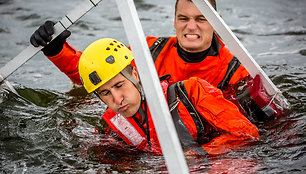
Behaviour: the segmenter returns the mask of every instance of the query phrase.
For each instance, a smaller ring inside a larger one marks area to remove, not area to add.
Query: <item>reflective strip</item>
[[[118,114],[111,119],[110,120],[115,127],[129,140],[132,144],[136,146],[140,144],[141,142],[145,140],[145,138],[141,136],[139,132],[136,129],[125,117],[120,114]]]
[[[277,113],[271,106],[267,105],[262,108],[261,109],[268,117],[272,116],[272,115]]]

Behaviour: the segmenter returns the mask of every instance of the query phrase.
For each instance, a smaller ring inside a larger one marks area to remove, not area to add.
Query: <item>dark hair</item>
[[[217,10],[216,4],[216,0],[209,0],[209,1],[214,9]],[[179,1],[180,0],[176,0],[175,7],[175,14],[177,10],[177,5]],[[192,0],[188,0],[186,1],[193,2]]]
[[[131,64],[127,65],[124,69],[127,73],[128,71],[128,74],[132,75],[133,70],[133,66]]]

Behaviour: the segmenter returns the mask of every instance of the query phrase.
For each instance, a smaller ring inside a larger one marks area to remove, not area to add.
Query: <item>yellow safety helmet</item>
[[[94,91],[101,86],[107,82],[119,73],[128,65],[129,65],[134,58],[131,51],[122,43],[114,39],[109,38],[105,38],[96,41],[91,44],[85,49],[80,58],[79,63],[79,74],[81,78],[83,84],[88,93],[90,93]]]

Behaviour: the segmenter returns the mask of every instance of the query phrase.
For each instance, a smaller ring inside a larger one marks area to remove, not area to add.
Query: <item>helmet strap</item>
[[[104,104],[104,102],[96,91],[93,91],[93,95],[94,93]]]
[[[142,101],[144,101],[145,97],[144,96],[143,88],[141,87],[140,83],[135,80],[124,68],[120,73],[127,79],[131,82],[132,82],[132,83],[140,93]]]

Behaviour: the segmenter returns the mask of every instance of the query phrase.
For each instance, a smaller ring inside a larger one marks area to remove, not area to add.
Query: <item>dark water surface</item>
[[[167,172],[163,157],[141,152],[112,141],[102,134],[107,125],[99,118],[106,108],[99,101],[92,96],[87,95],[82,88],[76,87],[50,62],[40,52],[7,79],[18,89],[21,95],[31,102],[26,101],[0,88],[0,173],[99,173],[150,173]],[[245,148],[222,155],[209,158],[209,162],[203,164],[200,160],[193,157],[187,157],[188,164],[192,173],[199,173],[202,169],[209,168],[209,173],[306,173],[306,167],[306,95],[306,11],[305,0],[259,0],[255,1],[245,0],[217,0],[219,13],[256,60],[292,105],[292,113],[288,118],[264,122],[259,125],[261,137],[259,141]],[[47,19],[56,21],[60,19],[82,0],[0,0],[0,68],[29,45],[29,38],[33,31]],[[99,6],[88,14],[79,22],[71,28],[72,34],[67,41],[81,51],[89,44],[98,38],[105,37],[110,37],[118,39],[128,44],[115,3],[111,0],[104,0]],[[161,36],[175,35],[173,27],[174,0],[135,0],[137,9],[146,35]],[[101,133],[94,133],[94,129],[99,129]]]

